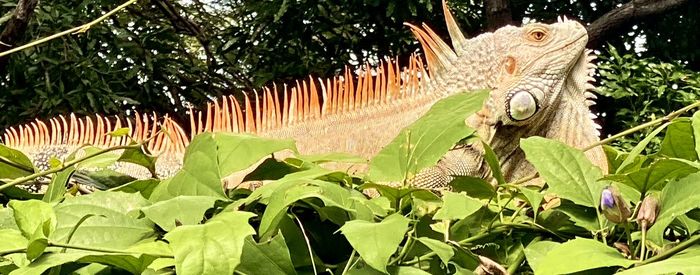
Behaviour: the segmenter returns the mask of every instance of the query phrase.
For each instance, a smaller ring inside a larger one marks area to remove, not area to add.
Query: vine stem
[[[105,248],[98,248],[86,246],[70,244],[57,243],[53,242],[49,242],[48,246],[79,250],[97,252],[107,253],[128,254],[145,254],[159,257],[164,258],[174,258],[174,256],[170,255],[154,253],[146,253],[130,251],[120,250]]]
[[[126,145],[118,146],[102,149],[98,151],[80,158],[67,162],[62,166],[47,170],[37,173],[15,179],[11,181],[0,186],[0,191],[16,185],[18,185],[37,178],[62,171],[78,163],[91,158],[113,151],[125,149],[138,149],[145,144],[144,143],[140,143],[135,145]]]
[[[92,26],[97,24],[103,21],[119,11],[136,2],[138,0],[129,0],[119,6],[96,19],[89,22],[80,26],[75,27],[40,39],[12,49],[0,53],[0,57],[24,50],[60,37],[71,34],[83,33],[89,30]]]
[[[637,132],[646,128],[654,126],[661,123],[668,122],[686,112],[700,106],[700,100],[675,111],[663,117],[656,119],[650,121],[645,123],[626,130],[597,142],[593,143],[586,147],[581,150],[586,151],[601,145],[606,144],[614,140],[627,135]]]
[[[523,246],[523,249],[520,249],[515,259],[511,265],[509,265],[507,270],[509,275],[510,274],[516,274],[517,270],[525,259],[525,250]],[[536,236],[531,240],[529,244],[532,244],[538,242],[542,240],[542,236]]]
[[[80,245],[68,244],[52,242],[49,242],[47,246],[52,247],[72,249],[95,252],[105,253],[126,254],[145,254],[154,256],[162,258],[174,258],[174,256],[172,255],[153,253],[147,253],[131,251],[103,248],[92,247]],[[20,249],[11,249],[13,250],[0,251],[0,256],[9,255],[9,254],[26,252],[26,248],[22,248]]]
[[[672,256],[699,242],[700,242],[700,235],[695,235],[687,240],[672,248],[643,261],[640,262],[634,265],[639,266],[659,261],[663,260]]]
[[[640,255],[639,257],[642,262],[645,260],[646,256],[646,234],[647,230],[646,226],[643,226],[642,229],[641,233],[640,250]]]

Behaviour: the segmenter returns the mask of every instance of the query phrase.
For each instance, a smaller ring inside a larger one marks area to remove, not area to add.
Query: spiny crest
[[[450,48],[430,27],[423,23],[422,28],[408,23],[405,23],[411,30],[421,44],[431,73],[442,73],[452,66],[452,62],[459,56],[463,55],[466,51],[468,41],[463,35],[453,16],[450,12],[447,5],[446,0],[443,0],[442,3],[446,24],[454,49]]]
[[[204,132],[262,133],[307,121],[321,119],[330,116],[348,114],[354,112],[368,111],[369,107],[391,104],[399,100],[425,93],[423,86],[428,77],[428,73],[425,69],[421,57],[415,54],[410,57],[408,66],[401,70],[398,61],[387,60],[380,63],[378,67],[372,69],[368,63],[363,67],[363,71],[356,75],[352,73],[350,68],[346,67],[343,75],[325,79],[314,79],[310,77],[306,80],[298,81],[293,85],[284,85],[280,90],[276,84],[271,88],[263,88],[262,92],[254,91],[252,100],[246,92],[241,101],[232,96],[225,96],[208,104],[205,110],[198,111],[190,110],[191,136]]]
[[[77,146],[88,145],[103,147],[126,145],[131,142],[130,136],[137,141],[151,140],[146,144],[149,151],[157,154],[174,152],[183,153],[190,140],[179,125],[166,115],[160,121],[155,113],[151,116],[145,115],[141,116],[137,111],[132,119],[123,120],[116,116],[112,119],[98,115],[94,117],[87,116],[78,118],[74,114],[70,114],[68,119],[62,115],[51,119],[47,123],[37,119],[33,122],[15,127],[11,127],[5,131],[3,141],[8,147],[20,148],[39,147],[57,145],[70,145]],[[128,136],[114,137],[107,134],[123,127],[129,128]]]

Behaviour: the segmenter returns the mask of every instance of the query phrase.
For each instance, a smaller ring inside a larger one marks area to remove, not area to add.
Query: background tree
[[[396,1],[377,0],[327,1],[310,0],[228,1],[219,0],[201,1],[142,0],[84,34],[70,36],[0,59],[0,90],[0,106],[7,115],[0,117],[0,127],[71,112],[82,114],[122,114],[131,110],[165,113],[184,118],[187,108],[200,106],[212,97],[257,88],[275,81],[279,84],[309,76],[328,76],[339,73],[346,65],[354,66],[365,62],[376,63],[385,56],[405,57],[420,47],[402,22],[425,22],[447,36],[439,1],[420,0]],[[696,1],[679,0],[587,1],[549,1],[489,0],[482,2],[456,0],[449,3],[463,30],[469,37],[505,24],[533,20],[552,23],[559,14],[591,23],[591,45],[605,54],[607,43],[625,52],[638,52],[639,57],[652,57],[669,62],[681,61],[692,69],[700,69],[697,27],[699,6]],[[3,29],[0,39],[8,48],[82,24],[120,4],[113,0],[66,1],[0,0]],[[602,100],[600,112],[615,113],[613,101]],[[645,40],[644,48],[638,47]]]

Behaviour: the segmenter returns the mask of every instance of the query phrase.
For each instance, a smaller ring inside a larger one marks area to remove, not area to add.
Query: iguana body
[[[421,58],[413,55],[407,67],[400,71],[398,64],[388,61],[374,69],[368,68],[356,78],[347,69],[343,77],[316,81],[311,79],[297,83],[294,87],[284,87],[281,91],[265,89],[251,101],[247,96],[242,103],[229,96],[210,104],[204,111],[190,112],[191,133],[185,134],[177,123],[166,117],[161,123],[167,133],[156,131],[154,117],[139,117],[129,126],[137,140],[157,134],[148,149],[164,155],[158,166],[159,174],[169,175],[179,167],[185,147],[192,136],[205,131],[247,132],[267,137],[295,139],[300,152],[307,154],[341,151],[369,158],[375,154],[404,128],[422,116],[436,101],[455,93],[484,88],[492,90],[490,98],[481,111],[467,119],[467,124],[476,129],[481,138],[489,143],[499,157],[508,181],[534,172],[518,146],[519,138],[536,135],[557,139],[580,149],[598,140],[588,109],[592,66],[584,48],[587,40],[585,29],[578,23],[566,20],[551,25],[531,24],[518,28],[510,26],[467,40],[462,35],[443,2],[454,51],[426,26],[411,28],[423,46],[430,74],[425,70]],[[64,152],[85,143],[103,146],[125,143],[125,138],[108,141],[94,138],[119,127],[104,122],[88,124],[89,118],[78,119],[72,116],[68,121],[52,120],[49,126],[38,121],[17,129],[11,128],[5,135],[6,144],[45,160],[47,149]],[[482,148],[478,145],[451,150],[436,166],[420,173],[414,180],[415,185],[431,188],[444,187],[453,175],[486,176],[488,171],[483,163]],[[601,149],[595,148],[587,153],[589,158],[605,170],[607,165]]]

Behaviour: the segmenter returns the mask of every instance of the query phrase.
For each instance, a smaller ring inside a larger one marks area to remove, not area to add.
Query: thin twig
[[[0,191],[1,191],[10,187],[24,183],[40,177],[55,173],[60,172],[74,165],[87,159],[113,151],[125,149],[138,149],[145,144],[144,143],[140,143],[136,145],[125,145],[112,147],[100,150],[96,152],[74,160],[67,162],[62,166],[47,170],[37,173],[23,177],[15,179],[11,181],[0,186]]]
[[[94,25],[98,24],[117,12],[136,2],[138,0],[129,0],[121,5],[96,19],[80,26],[76,27],[54,34],[15,48],[5,51],[0,53],[0,57],[8,55],[49,41],[66,35],[72,34],[83,33],[90,29]]]

